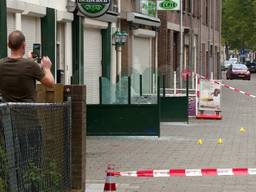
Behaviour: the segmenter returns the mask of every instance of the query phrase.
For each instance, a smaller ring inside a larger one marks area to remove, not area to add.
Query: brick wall
[[[221,0],[193,0],[192,13],[192,19],[193,33],[198,36],[197,46],[198,48],[198,56],[197,63],[193,63],[198,67],[197,71],[203,71],[205,74],[207,66],[206,52],[208,51],[208,47],[209,39],[212,46],[218,48],[213,50],[218,53],[221,45],[220,38],[220,16]],[[158,55],[159,69],[166,74],[172,72],[174,56],[172,53],[173,45],[172,30],[168,30],[166,23],[175,24],[178,26],[180,25],[180,12],[175,11],[171,11],[167,12],[159,11],[158,13],[161,20],[161,26],[159,36]],[[191,28],[191,22],[190,18],[188,0],[183,0],[184,4],[185,3],[183,15],[183,25],[187,28]],[[211,66],[211,69],[215,69],[215,76],[216,74],[216,68],[218,68],[217,56],[216,52],[211,59],[214,66]],[[211,25],[205,25],[209,22],[208,19],[209,17],[211,17]],[[179,45],[180,40],[178,38],[178,50],[180,50]],[[209,26],[210,28],[210,40],[209,37]],[[170,67],[165,67],[166,64],[170,65]],[[202,44],[204,44],[204,48],[202,51]],[[178,64],[179,67],[179,61]]]
[[[72,163],[71,167],[72,173],[71,171],[72,177],[72,189],[78,192],[84,192],[85,190],[85,183],[86,177],[85,179],[86,161],[86,88],[85,86],[73,85],[68,85],[64,87],[65,93],[65,98],[71,96],[72,100],[72,129],[71,133],[72,137],[72,144],[71,142],[72,148],[72,157],[71,161]]]
[[[168,43],[168,36],[167,23],[166,12],[164,11],[159,11],[158,15],[161,21],[161,25],[160,30],[158,34],[159,39],[158,40],[158,66],[159,72],[161,72],[164,76],[165,74],[165,69],[164,69],[168,61],[167,61]]]
[[[123,20],[121,22],[121,27],[122,31],[124,31],[128,32],[128,37],[127,41],[124,45],[123,47],[122,45],[122,69],[121,74],[124,75],[128,75],[129,73],[129,63],[131,62],[130,59],[129,55],[131,54],[130,52],[132,45],[132,41],[131,36],[132,36],[131,32],[133,32],[129,30],[129,25],[127,21]]]

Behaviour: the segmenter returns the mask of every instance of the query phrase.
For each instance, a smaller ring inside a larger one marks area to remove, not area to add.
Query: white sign
[[[157,10],[168,10],[166,11],[175,10],[180,10],[180,0],[157,0]]]
[[[200,89],[199,106],[199,110],[208,111],[220,111],[220,102],[221,86],[218,84],[214,83],[214,81],[212,81],[201,79],[200,82]]]

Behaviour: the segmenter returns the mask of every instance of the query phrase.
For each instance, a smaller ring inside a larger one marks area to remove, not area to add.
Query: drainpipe
[[[190,14],[190,45],[189,56],[190,60],[188,64],[188,68],[191,70],[193,70],[193,65],[194,61],[193,63],[194,59],[193,54],[194,40],[193,42],[194,37],[193,22],[192,14],[193,10],[193,1],[190,1],[190,9],[191,7]]]
[[[120,80],[121,78],[121,62],[122,64],[121,58],[122,50],[121,46],[117,46],[116,49],[116,60],[117,64],[116,62],[117,68],[117,74]],[[121,31],[121,18],[118,18],[117,23],[117,30]],[[121,14],[121,0],[118,0],[118,10],[120,16]]]
[[[202,0],[199,1],[200,5],[199,20],[200,20],[199,25],[199,38],[198,36],[199,40],[199,65],[200,63],[199,67],[200,69],[198,71],[201,76],[203,74],[202,67],[203,69],[202,65],[203,67],[202,60],[202,36],[201,38],[202,30]]]
[[[182,89],[182,78],[183,62],[183,2],[184,1],[180,0],[180,86]]]
[[[208,73],[207,75],[209,78],[212,71],[212,67],[211,58],[212,57],[211,52],[212,54],[211,49],[211,11],[210,7],[211,5],[211,1],[207,1],[208,5],[207,4],[208,8],[208,11],[209,9],[208,14]]]
[[[219,26],[218,25],[219,29],[219,51],[220,57],[218,59],[222,58],[221,57],[221,50],[222,44],[221,39],[222,33],[221,35],[222,27],[222,2],[221,0],[217,0],[219,1],[219,14],[218,14],[220,18],[219,19],[219,24],[218,22]],[[218,71],[219,75],[219,79],[223,78],[221,76],[221,70]],[[219,66],[219,70],[220,68],[222,66]],[[220,65],[220,61],[219,59],[219,63]]]
[[[216,13],[216,4],[215,2],[217,1],[214,1],[213,4],[213,8],[211,8],[213,12],[213,16],[212,20],[213,24],[213,38],[212,36],[213,42],[213,46],[212,55],[213,53],[212,58],[213,58],[212,60],[213,64],[212,67],[213,79],[216,77],[213,77],[217,74],[215,74],[215,70],[217,66],[217,62],[214,61],[217,61],[216,57],[215,46],[216,45],[215,42],[215,29]],[[216,67],[215,64],[215,62],[216,63]]]

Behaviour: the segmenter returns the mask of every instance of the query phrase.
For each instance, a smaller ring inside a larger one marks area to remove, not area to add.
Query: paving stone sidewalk
[[[183,123],[169,123],[161,124],[161,138],[153,137],[87,137],[87,165],[86,170],[87,180],[86,192],[102,192],[104,184],[105,170],[108,164],[114,164],[119,171],[143,169],[196,168],[205,168],[214,167],[218,168],[251,167],[256,168],[256,99],[245,96],[227,89],[223,88],[222,101],[222,105],[224,120],[218,121],[190,120],[189,124]],[[149,192],[153,191],[162,192],[256,192],[256,176],[243,176],[231,177],[221,176],[223,177],[190,177],[168,178],[151,178],[147,179],[135,178],[118,178],[115,180],[118,185],[118,192]],[[226,83],[256,95],[256,79],[255,77],[250,81],[223,81]],[[217,142],[220,136],[223,140],[223,144],[218,146]],[[204,145],[197,145],[197,141],[200,137],[203,141]],[[244,134],[239,131],[242,126],[247,130]]]

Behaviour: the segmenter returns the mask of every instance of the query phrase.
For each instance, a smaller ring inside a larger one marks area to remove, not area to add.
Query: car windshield
[[[246,65],[240,64],[236,64],[232,66],[232,69],[235,70],[247,70],[247,69]]]
[[[236,62],[237,60],[237,58],[230,58],[229,61],[232,62]]]

